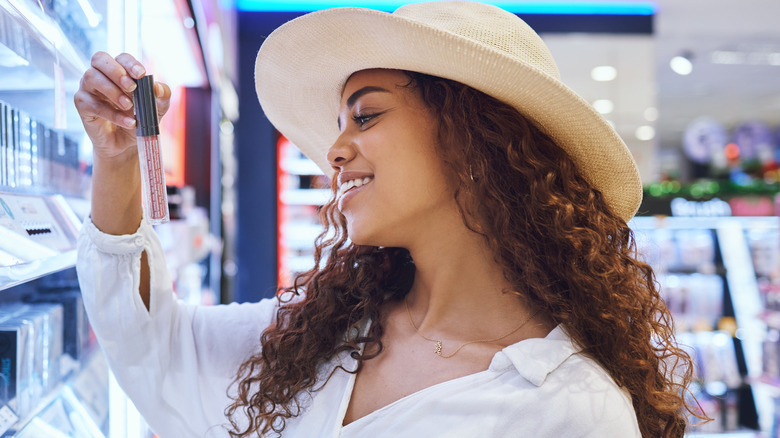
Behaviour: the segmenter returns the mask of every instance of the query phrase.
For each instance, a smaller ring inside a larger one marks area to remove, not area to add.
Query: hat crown
[[[560,79],[559,71],[551,54],[537,33],[516,15],[496,6],[481,3],[465,1],[432,1],[404,5],[396,10],[393,15],[418,22],[427,26],[461,36],[481,45],[509,54],[517,60],[533,67],[555,78]]]

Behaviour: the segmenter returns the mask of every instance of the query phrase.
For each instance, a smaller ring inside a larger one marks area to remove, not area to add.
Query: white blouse
[[[230,403],[227,391],[241,362],[258,349],[261,332],[272,322],[278,303],[272,298],[257,303],[202,306],[186,305],[175,297],[159,240],[150,224],[143,222],[135,234],[118,236],[101,233],[87,218],[79,237],[77,271],[89,320],[116,379],[156,434],[163,438],[228,437],[225,409]],[[351,423],[342,426],[356,376],[338,369],[320,391],[302,397],[304,412],[288,421],[282,437],[323,438],[443,437],[452,438],[492,437],[641,437],[631,399],[596,362],[579,353],[563,329],[559,326],[545,338],[523,340],[496,353],[487,370],[422,389]],[[150,310],[146,309],[139,295],[140,255],[146,249],[149,258],[151,281]],[[339,363],[353,370],[356,362],[344,353],[321,370],[324,376]]]

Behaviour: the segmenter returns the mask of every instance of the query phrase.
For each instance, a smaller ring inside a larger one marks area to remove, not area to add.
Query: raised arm
[[[145,68],[131,55],[124,53],[114,58],[104,52],[96,52],[91,60],[91,66],[84,74],[74,98],[75,104],[87,133],[93,144],[93,168],[91,221],[104,233],[117,235],[130,234],[136,231],[143,217],[141,200],[142,195],[135,129],[135,122],[132,100],[132,92],[136,86],[133,78],[138,79],[146,74]],[[160,118],[169,108],[171,92],[166,84],[156,83],[155,90]],[[146,253],[142,254],[140,292],[145,304],[149,307],[149,279],[147,258]]]

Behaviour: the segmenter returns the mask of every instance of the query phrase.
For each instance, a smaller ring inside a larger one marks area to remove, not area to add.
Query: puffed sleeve
[[[86,310],[97,339],[119,384],[133,402],[154,432],[162,438],[226,436],[224,411],[229,403],[227,391],[241,362],[258,349],[261,332],[272,322],[278,305],[276,299],[267,299],[258,303],[205,306],[188,305],[177,299],[173,290],[161,245],[151,225],[144,220],[134,234],[117,236],[102,233],[87,218],[79,236],[77,270]],[[147,251],[150,270],[151,293],[149,311],[144,305],[139,292],[141,253]]]

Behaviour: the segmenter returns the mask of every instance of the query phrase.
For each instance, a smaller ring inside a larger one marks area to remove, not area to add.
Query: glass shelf
[[[3,80],[0,86],[0,100],[28,113],[33,119],[48,126],[64,130],[67,135],[78,136],[83,132],[79,118],[72,101],[81,76],[90,64],[86,53],[92,50],[91,43],[83,42],[93,40],[92,36],[105,33],[105,25],[81,28],[70,24],[74,13],[56,10],[44,11],[43,7],[50,8],[73,7],[77,2],[39,2],[28,0],[0,0],[0,70]],[[55,122],[55,108],[63,112],[65,123]],[[73,44],[81,44],[86,46],[78,48]],[[67,23],[65,32],[61,26]],[[73,38],[78,35],[83,38]]]
[[[67,199],[58,195],[33,195],[0,192],[0,291],[16,286],[31,280],[75,266],[77,257],[76,250],[77,235],[83,218],[76,214]]]
[[[42,259],[10,266],[4,266],[0,267],[0,291],[10,288],[41,277],[70,268],[75,266],[77,255],[76,250],[72,250],[64,253]]]

